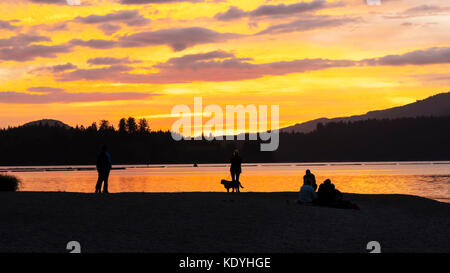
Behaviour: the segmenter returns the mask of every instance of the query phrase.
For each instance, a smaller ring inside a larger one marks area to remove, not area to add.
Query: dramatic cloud
[[[153,67],[159,69],[157,73],[140,74],[130,73],[134,68],[123,65],[113,65],[104,68],[86,69],[80,69],[58,75],[56,80],[63,81],[71,81],[84,80],[129,83],[152,83],[157,84],[182,83],[200,81],[212,82],[217,81],[235,81],[259,78],[272,75],[283,75],[293,73],[301,73],[339,67],[370,66],[378,66],[421,65],[443,63],[450,63],[450,48],[431,48],[426,50],[415,51],[401,55],[389,55],[378,58],[359,60],[334,60],[317,58],[313,59],[304,59],[258,64],[250,62],[251,58],[238,58],[232,53],[221,51],[185,55],[181,57],[172,58],[163,63],[157,64]]]
[[[336,27],[344,25],[350,23],[356,22],[360,20],[359,18],[341,17],[336,18],[327,16],[311,16],[313,17],[296,20],[289,23],[273,25],[256,34],[258,35],[272,33],[284,33],[293,32],[306,31],[324,28]]]
[[[90,15],[86,17],[76,17],[73,21],[86,24],[90,24],[109,23],[113,22],[114,23],[123,23],[129,26],[145,25],[149,23],[151,19],[148,19],[139,14],[139,11],[135,10],[122,10],[117,12],[104,15]]]
[[[61,88],[45,87],[32,87],[27,89],[27,91],[33,92],[37,92],[50,93],[62,92],[65,90]]]
[[[51,58],[56,57],[56,53],[65,53],[70,52],[70,47],[65,45],[54,45],[56,46],[38,45],[32,43],[41,42],[49,42],[52,40],[49,38],[44,36],[23,34],[19,34],[19,35],[4,39],[0,39],[0,60],[26,61],[35,59],[36,57],[40,57]]]
[[[397,13],[392,15],[388,15],[384,16],[385,18],[394,19],[408,18],[422,16],[429,16],[443,14],[448,14],[450,11],[450,7],[444,7],[433,5],[421,5],[419,6],[413,7],[403,11],[404,12]]]
[[[57,65],[51,66],[47,66],[35,68],[28,72],[32,74],[42,72],[42,71],[47,72],[51,72],[56,74],[59,73],[70,70],[73,70],[77,68],[77,66],[72,64],[73,63],[67,62],[69,63]]]
[[[130,60],[128,57],[124,58],[103,57],[102,57],[97,57],[99,58],[92,58],[87,61],[88,64],[93,65],[108,65],[127,64],[140,63],[141,61],[134,60]]]
[[[34,60],[36,57],[51,58],[56,57],[58,53],[65,53],[70,52],[70,47],[62,45],[51,46],[39,45],[28,45],[30,46],[7,48],[0,48],[0,60],[24,61]]]
[[[67,23],[57,23],[59,24],[50,25],[46,27],[46,30],[49,31],[53,32],[56,31],[64,31],[68,29],[67,27]]]
[[[234,54],[223,51],[211,51],[213,52],[194,54],[188,54],[181,57],[177,57],[169,59],[166,63],[156,65],[156,67],[161,68],[165,68],[169,66],[175,66],[179,68],[192,67],[191,65],[197,63],[201,61],[216,59],[219,59],[230,58],[234,57]]]
[[[225,12],[221,13],[217,13],[214,17],[219,20],[224,21],[228,21],[232,20],[237,19],[248,16],[248,12],[246,12],[238,7],[232,6]]]
[[[11,38],[0,39],[0,48],[7,47],[20,47],[27,46],[33,43],[42,42],[49,42],[52,40],[48,37],[38,35],[18,34],[18,35],[10,37]]]
[[[164,82],[179,83],[195,81],[234,81],[259,78],[268,75],[282,75],[292,73],[300,73],[308,71],[319,70],[334,67],[345,67],[354,65],[354,61],[342,60],[314,59],[306,59],[289,61],[258,64],[250,63],[251,58],[236,58],[233,54],[220,51],[208,52],[210,53],[186,55],[180,58],[173,58],[164,63],[159,64],[154,67],[160,68],[160,72],[148,79],[152,82]]]
[[[11,22],[13,21],[8,21],[0,20],[0,29],[12,30],[16,30],[16,29],[20,28],[20,27],[12,25]]]
[[[58,80],[63,81],[89,80],[93,80],[104,79],[111,77],[113,78],[119,76],[124,72],[128,72],[134,69],[128,66],[122,65],[113,65],[108,67],[103,68],[85,69],[78,69],[71,72],[64,73],[59,76]]]
[[[31,2],[41,4],[54,4],[63,5],[67,5],[67,0],[28,0]]]
[[[69,44],[72,46],[81,46],[93,48],[98,49],[108,49],[113,48],[117,46],[117,44],[115,41],[111,40],[93,39],[86,41],[78,39],[74,39],[69,42]]]
[[[175,51],[180,51],[198,44],[212,43],[219,42],[238,37],[240,35],[228,33],[220,33],[206,28],[196,27],[189,28],[178,28],[166,29],[150,32],[142,32],[120,37],[118,41],[121,47],[143,47],[153,45],[168,45]]]
[[[283,4],[275,5],[265,5],[261,6],[254,10],[250,12],[250,16],[265,16],[284,15],[288,15],[306,12],[313,11],[321,9],[328,7],[325,0],[317,0],[310,2],[301,2],[293,4],[287,5]]]
[[[199,2],[203,2],[203,0],[119,0],[121,4],[137,5],[138,4],[163,4],[167,3],[184,2],[194,2],[192,3]]]
[[[215,16],[216,19],[224,21],[232,20],[244,17],[249,17],[256,18],[254,17],[275,16],[288,16],[303,13],[315,11],[322,9],[344,5],[341,3],[336,3],[330,4],[323,0],[316,0],[311,2],[302,2],[291,4],[267,5],[263,5],[251,11],[245,11],[237,7],[233,6],[229,8],[226,12],[221,13],[217,13]]]
[[[105,93],[101,92],[87,93],[73,93],[65,92],[64,89],[47,87],[33,87],[28,89],[27,91],[43,93],[45,94],[37,94],[22,92],[13,92],[9,91],[5,92],[0,92],[0,103],[19,104],[37,104],[60,103],[89,102],[106,101],[129,100],[138,100],[147,99],[157,94],[128,92],[114,93]]]
[[[116,32],[121,29],[121,26],[119,25],[115,25],[107,23],[104,24],[100,25],[99,24],[98,28],[103,31],[106,35],[111,35],[115,33]]]
[[[124,24],[130,26],[143,26],[148,24],[152,21],[146,18],[140,14],[138,10],[123,10],[115,12],[104,15],[91,15],[84,17],[79,16],[67,21],[53,25],[38,25],[34,27],[40,30],[54,31],[67,30],[67,24],[70,23],[93,24],[95,25],[107,35],[111,35],[121,29],[121,26],[118,24]],[[0,30],[2,25],[0,20]]]
[[[379,58],[368,59],[361,62],[368,64],[369,65],[389,65],[393,66],[408,65],[420,65],[439,64],[450,63],[450,47],[434,47],[429,49],[413,51],[400,55],[389,55]]]
[[[202,44],[220,42],[239,37],[239,34],[227,33],[220,33],[206,28],[196,27],[192,27],[190,28],[176,28],[145,32],[140,32],[119,37],[118,40],[111,40],[93,39],[86,41],[78,39],[74,39],[69,42],[70,45],[75,46],[83,46],[98,49],[107,49],[117,47],[125,48],[142,47],[161,45],[167,45],[175,51],[180,51],[198,44]]]
[[[28,31],[31,33],[51,32],[52,34],[57,31],[66,31],[68,30],[68,26],[67,22],[57,22],[59,23],[47,24],[37,24],[29,27]]]
[[[25,61],[32,60],[37,57],[43,57],[50,58],[55,57],[57,53],[66,53],[71,51],[72,47],[76,46],[80,46],[98,49],[125,48],[154,46],[159,45],[167,45],[175,51],[180,51],[198,44],[214,43],[220,42],[239,37],[239,34],[227,33],[220,33],[206,28],[196,27],[188,28],[176,28],[145,32],[140,32],[128,35],[121,36],[116,40],[93,39],[89,40],[73,39],[65,44],[48,46],[46,45],[37,45],[33,43],[42,42],[51,42],[50,38],[44,36],[36,35],[21,34],[8,38],[0,39],[0,60],[6,60]]]
[[[131,83],[155,83],[159,84],[168,83],[181,83],[197,81],[234,81],[258,78],[268,75],[281,75],[329,68],[334,67],[343,67],[355,65],[353,61],[343,60],[311,59],[307,59],[284,62],[277,62],[262,64],[254,64],[249,62],[250,58],[237,58],[234,54],[221,51],[207,52],[209,53],[192,54],[170,59],[166,62],[154,66],[159,69],[159,73],[139,74],[129,73],[133,68],[120,65],[97,69],[80,69],[60,75],[58,80],[63,81],[90,80],[98,80],[114,82]]]
[[[53,72],[57,73],[69,70],[72,70],[77,68],[78,67],[74,65],[71,63],[66,63],[66,64],[51,66],[50,68]]]

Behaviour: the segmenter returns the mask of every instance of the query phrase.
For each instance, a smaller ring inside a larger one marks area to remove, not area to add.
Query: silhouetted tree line
[[[107,144],[115,164],[209,163],[228,163],[233,150],[238,148],[245,162],[299,162],[356,161],[439,160],[450,160],[450,117],[427,117],[360,121],[319,124],[316,130],[310,133],[281,133],[279,148],[273,152],[260,152],[260,141],[192,140],[174,141],[168,131],[151,131],[148,121],[144,119],[138,120],[131,118],[121,119],[117,129],[106,120],[102,120],[99,124],[95,123],[86,128],[79,126],[72,128],[41,126],[14,127],[0,130],[0,165],[52,165],[75,164],[95,164],[96,156],[102,144]]]

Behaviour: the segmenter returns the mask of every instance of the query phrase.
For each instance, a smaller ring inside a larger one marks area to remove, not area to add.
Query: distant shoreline
[[[242,163],[243,167],[247,166],[248,167],[262,165],[268,166],[272,165],[277,166],[282,166],[283,163],[287,166],[303,166],[307,167],[322,166],[330,166],[337,165],[341,166],[350,165],[356,166],[357,165],[366,165],[370,166],[379,165],[439,165],[450,165],[450,161],[446,160],[426,160],[422,161],[419,160],[415,161],[353,161],[355,162],[347,161],[334,161],[312,162],[264,162]],[[0,172],[4,172],[10,170],[13,172],[18,171],[31,171],[35,168],[35,171],[72,171],[95,170],[95,165],[91,164],[62,164],[60,165],[56,164],[54,165],[4,165],[0,166]],[[164,164],[154,163],[150,164],[141,163],[137,164],[114,164],[112,169],[143,168],[192,167],[194,163],[174,163]],[[229,166],[229,163],[225,163],[197,163],[198,167],[219,167],[214,165]]]
[[[450,204],[410,195],[376,195],[344,194],[345,198],[358,204],[361,210],[349,210],[299,205],[295,203],[298,193],[290,192],[227,194],[225,193],[115,193],[108,195],[84,193],[52,192],[0,192],[0,212],[2,216],[0,252],[66,252],[67,241],[80,241],[82,252],[147,252],[242,253],[247,252],[270,253],[325,252],[356,252],[367,253],[366,244],[370,241],[380,241],[382,252],[450,252],[448,228],[450,224]]]

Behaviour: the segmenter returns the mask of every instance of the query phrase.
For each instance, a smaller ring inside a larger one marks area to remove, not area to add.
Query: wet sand
[[[370,195],[344,194],[345,198],[358,204],[362,210],[348,210],[299,205],[295,203],[297,196],[296,192],[227,194],[223,193],[115,193],[107,195],[57,192],[22,192],[10,193],[0,192],[0,252],[68,252],[65,245],[70,241],[80,241],[82,252],[188,252],[201,253],[208,252],[243,253],[247,252],[270,253],[324,252],[368,252],[365,245],[370,241],[380,241],[382,252],[450,252],[450,204],[414,196],[400,195]]]

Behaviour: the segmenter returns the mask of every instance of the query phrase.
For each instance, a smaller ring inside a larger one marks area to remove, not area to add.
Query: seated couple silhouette
[[[300,204],[311,204],[338,208],[355,209],[360,209],[357,205],[349,201],[343,199],[343,195],[340,191],[336,189],[334,184],[332,184],[330,179],[327,179],[321,184],[316,193],[317,186],[314,175],[308,169],[303,178],[304,183],[299,192],[299,198],[297,202]]]

